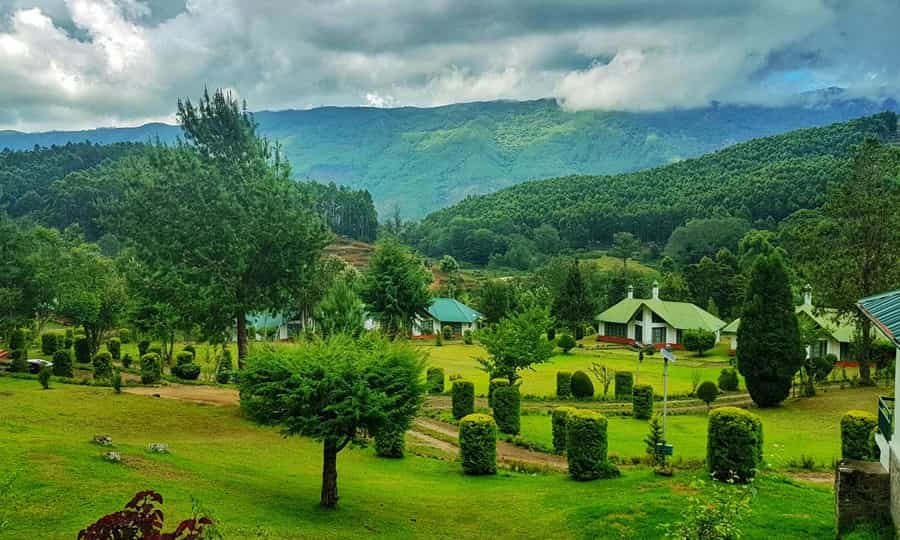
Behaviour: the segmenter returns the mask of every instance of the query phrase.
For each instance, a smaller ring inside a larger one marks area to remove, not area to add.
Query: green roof
[[[827,331],[838,342],[848,343],[852,341],[852,337],[855,330],[855,325],[851,317],[844,316],[842,317],[837,310],[829,308],[816,308],[813,306],[804,304],[796,307],[794,312],[798,315],[802,313],[808,316],[821,328]],[[740,324],[740,319],[736,319],[722,329],[722,333],[727,334],[736,334]]]
[[[436,320],[443,323],[471,323],[483,317],[480,313],[460,302],[454,299],[448,298],[433,298],[427,310],[428,314]]]
[[[879,329],[888,338],[898,347],[900,347],[900,290],[884,293],[862,299],[856,304],[859,308]]]
[[[725,322],[699,307],[691,303],[667,301],[656,299],[648,299],[626,298],[595,317],[599,322],[626,323],[631,320],[641,306],[646,306],[673,327],[677,329],[702,329],[714,332],[725,326]]]

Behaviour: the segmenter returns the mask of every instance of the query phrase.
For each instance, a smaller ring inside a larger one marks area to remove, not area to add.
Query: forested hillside
[[[742,143],[708,155],[645,171],[614,176],[569,176],[521,184],[486,196],[471,197],[454,206],[435,213],[406,231],[407,239],[432,255],[448,253],[467,261],[485,263],[491,256],[502,257],[514,252],[517,259],[561,246],[572,248],[610,245],[616,232],[629,232],[644,242],[665,243],[675,228],[690,219],[715,216],[744,218],[747,222],[762,221],[777,222],[798,209],[820,207],[828,182],[844,176],[851,149],[869,137],[893,141],[897,135],[897,114],[887,112],[821,128],[811,128]]]
[[[398,108],[336,107],[256,113],[261,133],[282,143],[284,151],[292,165],[295,178],[331,182],[370,191],[382,216],[399,210],[404,217],[420,217],[474,194],[484,194],[528,180],[576,174],[616,174],[659,166],[710,152],[743,141],[805,127],[819,126],[897,108],[893,101],[881,103],[862,100],[842,101],[833,98],[809,100],[804,106],[762,107],[723,106],[649,113],[588,111],[573,113],[562,110],[552,99],[523,102],[502,101],[460,104],[431,108]],[[0,131],[0,148],[31,149],[35,144],[48,145],[87,140],[102,143],[129,141],[174,141],[180,131],[174,126],[150,124],[137,128],[27,134]]]

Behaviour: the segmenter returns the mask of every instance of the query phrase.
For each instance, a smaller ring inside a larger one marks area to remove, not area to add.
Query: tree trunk
[[[243,362],[248,354],[248,339],[245,313],[242,310],[237,316],[237,338],[238,360],[238,365],[239,369],[243,369]]]
[[[324,453],[322,477],[322,484],[320,506],[327,508],[335,508],[338,500],[337,487],[337,474],[336,463],[338,450],[335,442],[327,439],[324,443]]]
[[[871,327],[871,323],[868,318],[864,318],[861,325],[859,371],[860,380],[860,384],[867,385],[872,385],[869,363],[871,356],[872,342]]]

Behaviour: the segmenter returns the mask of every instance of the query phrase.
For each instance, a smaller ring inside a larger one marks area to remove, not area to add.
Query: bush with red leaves
[[[154,505],[163,503],[162,495],[149,490],[137,493],[123,510],[104,516],[95,523],[80,531],[77,540],[198,540],[203,538],[204,527],[213,525],[208,517],[193,518],[182,521],[173,532],[163,534],[164,518],[162,510]]]

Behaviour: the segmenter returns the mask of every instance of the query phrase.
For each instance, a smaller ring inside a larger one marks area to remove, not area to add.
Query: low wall
[[[892,507],[891,486],[892,480],[891,475],[878,462],[843,460],[837,465],[835,476],[835,512],[837,537],[840,538],[842,534],[851,531],[859,522],[871,522],[882,523],[890,519]]]

